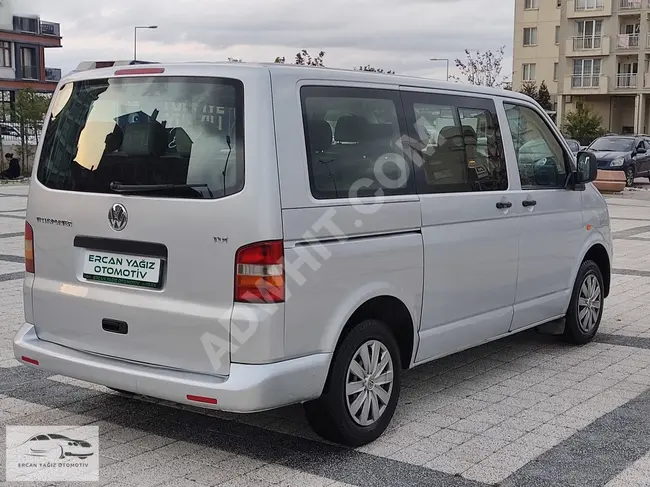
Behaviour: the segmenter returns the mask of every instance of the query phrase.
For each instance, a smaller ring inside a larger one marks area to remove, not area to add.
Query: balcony
[[[619,9],[622,10],[637,10],[641,9],[642,4],[642,0],[619,0]]]
[[[609,36],[576,36],[566,40],[565,54],[567,57],[576,56],[606,56],[610,54],[611,48],[611,40]]]
[[[620,51],[631,50],[637,50],[639,47],[639,34],[619,34],[617,37],[617,44],[616,48]]]
[[[622,0],[567,0],[567,18],[571,19],[580,18],[588,18],[608,16],[612,16],[612,3],[616,1],[617,2]]]
[[[46,81],[56,82],[60,81],[62,76],[62,72],[61,69],[57,68],[52,68],[46,67],[45,70],[45,77]]]
[[[627,73],[625,74],[617,74],[616,79],[616,88],[619,89],[632,89],[632,90],[637,88],[637,73]]]
[[[39,66],[21,66],[20,69],[21,75],[21,79],[28,80],[39,80]]]
[[[41,29],[41,34],[48,36],[60,37],[60,24],[52,22],[41,21],[40,25]]]
[[[576,75],[567,77],[564,80],[564,94],[575,95],[589,95],[606,94],[608,90],[609,77],[601,75]]]

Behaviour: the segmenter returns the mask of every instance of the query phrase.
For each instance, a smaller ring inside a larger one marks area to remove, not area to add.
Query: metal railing
[[[621,50],[633,49],[637,49],[639,46],[639,34],[619,34],[617,40],[618,38],[617,44],[617,48]]]
[[[61,69],[57,68],[52,68],[46,67],[45,70],[45,79],[48,81],[53,81],[57,82],[61,80],[62,74],[62,73]]]
[[[642,5],[642,1],[640,0],[619,0],[619,8],[622,9],[640,9]]]
[[[21,78],[24,79],[38,80],[39,78],[39,67],[37,66],[22,66],[20,67],[21,73]]]
[[[572,76],[572,88],[590,88],[599,87],[600,83],[600,77],[599,73],[594,75],[576,75]]]
[[[573,50],[585,50],[600,49],[602,45],[602,36],[577,36],[573,38]]]
[[[602,10],[604,7],[603,0],[576,0],[574,6],[575,11],[594,10]]]
[[[637,73],[624,73],[622,74],[618,74],[616,78],[616,88],[637,88]]]

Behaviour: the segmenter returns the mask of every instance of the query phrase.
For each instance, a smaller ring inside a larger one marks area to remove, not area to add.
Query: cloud
[[[290,58],[303,47],[312,51],[325,50],[327,66],[347,68],[368,64],[404,74],[444,77],[445,64],[428,61],[431,57],[451,59],[463,56],[463,49],[495,49],[505,44],[508,53],[511,49],[513,17],[512,2],[489,0],[331,0],[317,2],[313,0],[156,0],[113,0],[109,5],[75,0],[28,0],[29,8],[43,19],[61,23],[64,48],[59,50],[49,49],[46,56],[48,66],[57,66],[68,72],[82,60],[103,59],[130,59],[133,55],[133,25],[158,25],[159,29],[138,32],[138,58],[163,61],[194,60],[223,60],[230,56],[250,61],[272,61],[277,55]],[[504,75],[511,71],[510,65],[505,65]]]

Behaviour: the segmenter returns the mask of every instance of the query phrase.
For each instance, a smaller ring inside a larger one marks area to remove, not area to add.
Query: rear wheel
[[[595,262],[588,260],[581,265],[575,282],[572,296],[566,318],[564,337],[569,341],[576,344],[585,344],[592,340],[598,330],[602,316],[604,300],[604,284],[600,269]]]
[[[631,166],[626,169],[625,168],[626,186],[631,188],[634,184],[635,177],[635,173],[634,168]]]
[[[398,345],[392,333],[386,324],[377,320],[365,320],[352,329],[339,346],[333,357],[329,375],[323,394],[320,398],[305,404],[305,410],[309,423],[316,433],[328,440],[352,446],[361,446],[374,440],[382,434],[392,419],[399,397],[401,373],[401,363]]]

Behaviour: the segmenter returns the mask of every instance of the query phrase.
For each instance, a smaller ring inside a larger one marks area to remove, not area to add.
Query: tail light
[[[281,240],[256,243],[242,247],[237,251],[235,261],[235,288],[234,301],[239,302],[264,303],[274,303],[283,302],[285,298],[284,258],[283,241]]]
[[[25,222],[25,230],[24,234],[25,242],[25,271],[28,273],[35,273],[34,250],[34,240],[33,229],[29,223]]]

